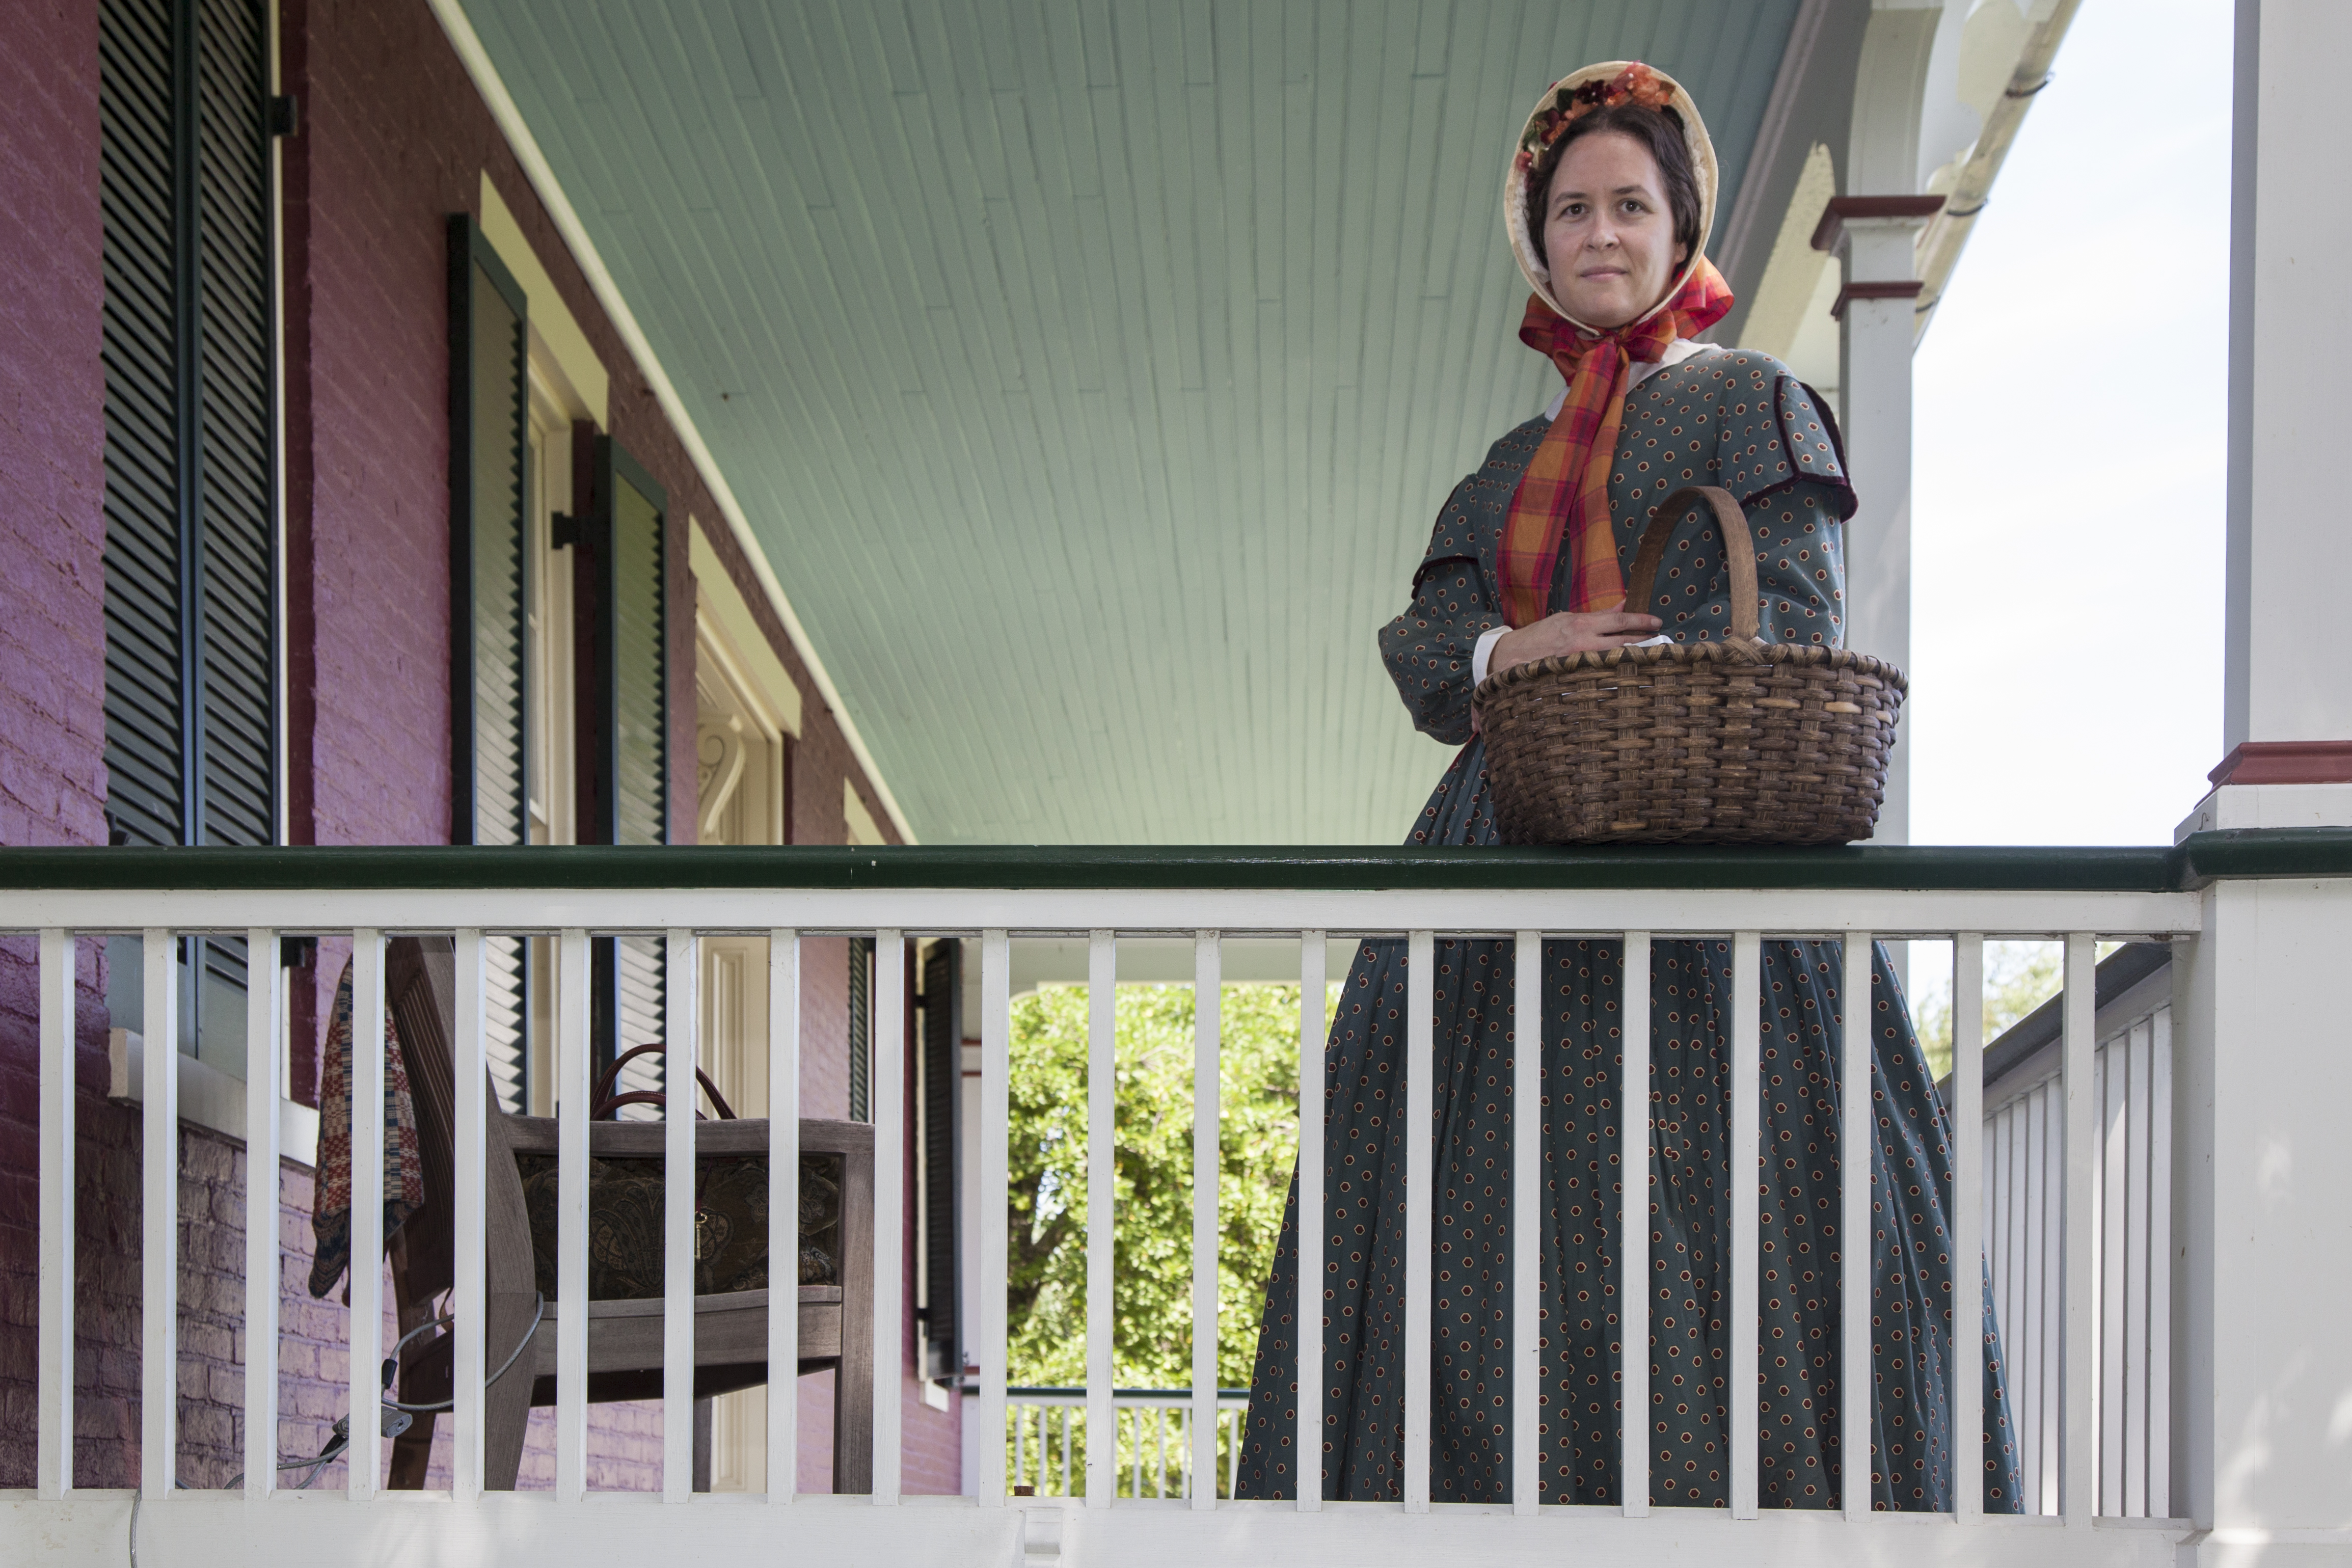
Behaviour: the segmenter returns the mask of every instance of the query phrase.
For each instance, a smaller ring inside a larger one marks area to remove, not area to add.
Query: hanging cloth
[[[1522,342],[1551,360],[1568,383],[1561,406],[1514,496],[1502,539],[1500,563],[1506,618],[1513,628],[1528,626],[1550,613],[1551,588],[1563,540],[1570,551],[1570,611],[1588,613],[1620,609],[1626,595],[1607,497],[1633,363],[1659,361],[1675,341],[1702,332],[1729,311],[1734,296],[1711,262],[1700,258],[1663,307],[1622,328],[1595,332],[1564,319],[1538,294],[1530,294],[1519,333]]]

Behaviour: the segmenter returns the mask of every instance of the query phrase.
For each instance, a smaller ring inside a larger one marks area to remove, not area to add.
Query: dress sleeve
[[[1856,510],[1834,423],[1810,388],[1761,354],[1727,355],[1735,386],[1727,396],[1708,477],[1738,498],[1752,537],[1759,583],[1759,635],[1769,641],[1842,647],[1845,609],[1843,524]],[[1694,503],[1672,529],[1649,611],[1664,620],[1666,633],[1679,642],[1709,641],[1730,635],[1730,590],[1722,543],[1708,509]],[[1654,510],[1628,517],[1622,535],[1627,557]],[[1647,481],[1656,489],[1701,478],[1687,468]]]
[[[1765,482],[1760,490],[1743,489],[1744,507],[1756,544],[1759,598],[1759,635],[1769,640],[1843,647],[1845,611],[1843,521],[1855,510],[1855,499],[1843,462],[1842,441],[1833,419],[1810,387],[1785,372],[1775,378],[1773,411],[1777,430],[1752,468]]]
[[[1842,521],[1836,510],[1843,495],[1810,478],[1748,503],[1744,508],[1756,545],[1759,601],[1759,635],[1768,640],[1841,647],[1843,641],[1844,612]]]
[[[1412,604],[1379,631],[1382,660],[1420,731],[1447,744],[1465,744],[1471,737],[1472,665],[1480,635],[1507,624],[1488,597],[1479,563],[1472,556],[1437,554],[1435,545],[1415,579]]]

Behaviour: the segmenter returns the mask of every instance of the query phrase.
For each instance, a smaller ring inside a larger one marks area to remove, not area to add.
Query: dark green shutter
[[[266,19],[251,0],[204,0],[195,7],[199,239],[197,592],[201,733],[201,843],[242,846],[271,845],[276,838],[276,552],[274,333]]]
[[[595,447],[593,512],[590,530],[595,558],[597,633],[594,684],[600,695],[597,800],[603,842],[655,846],[667,843],[667,491],[610,437],[598,437]],[[638,1045],[665,1043],[666,982],[661,938],[625,937],[600,946],[599,1000],[609,997],[598,1044],[604,1061]],[[660,1056],[649,1055],[629,1064],[615,1089],[622,1091],[663,1089]]]
[[[529,384],[527,298],[469,215],[457,214],[447,220],[451,445],[450,488],[452,842],[509,846],[528,842],[530,790],[527,673]],[[500,937],[488,942],[485,1048],[501,1100],[510,1111],[528,1109],[526,948],[522,939]]]
[[[100,8],[103,323],[108,812],[117,841],[140,844],[262,846],[277,840],[277,549],[275,333],[267,15],[257,0],[104,0]],[[246,957],[241,939],[205,941],[201,983],[184,968],[184,1041],[236,1071],[243,1070]]]
[[[190,580],[184,566],[183,500],[194,487],[182,469],[182,452],[192,441],[181,426],[183,277],[175,205],[178,185],[174,7],[166,0],[106,0],[100,10],[100,76],[105,495],[104,606],[106,631],[105,753],[113,837],[136,845],[178,845],[190,841],[193,777],[181,767],[188,725],[184,707],[194,625],[183,598]]]
[[[451,648],[453,843],[509,846],[527,842],[528,780],[526,737],[528,336],[526,297],[467,214],[448,219],[451,404],[450,527],[452,614]]]
[[[875,942],[873,938],[851,938],[848,944],[847,1093],[849,1121],[870,1121],[872,995]]]
[[[961,1100],[961,945],[955,938],[934,942],[924,959],[920,1001],[922,1015],[923,1121],[926,1291],[923,1304],[926,1376],[951,1380],[961,1375],[959,1321],[960,1110]]]

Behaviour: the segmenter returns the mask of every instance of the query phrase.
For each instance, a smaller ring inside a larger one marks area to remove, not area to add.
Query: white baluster
[[[142,1184],[142,1494],[148,1502],[169,1499],[175,1486],[177,1266],[179,990],[174,936],[168,931],[150,929],[144,934]],[[191,960],[202,971],[202,944],[196,940]],[[354,1386],[363,1381],[355,1360]],[[371,1396],[364,1406],[372,1415],[375,1403]],[[361,1254],[353,1252],[355,1277]]]
[[[2124,1433],[2119,1453],[2125,1480],[2118,1512],[2130,1516],[2148,1517],[2147,1435],[2151,1415],[2147,1397],[2151,1373],[2148,1336],[2153,1256],[2159,1244],[2151,1233],[2149,1177],[2153,1140],[2148,1110],[2153,1098],[2150,1076],[2154,1019],[2139,1019],[2114,1047],[2127,1085],[2127,1159],[2124,1274]]]
[[[278,934],[274,929],[256,928],[247,931],[246,1266],[245,1290],[245,1495],[261,1500],[275,1490],[278,1412],[279,1201],[281,1043],[284,1031],[285,972],[279,965]]]
[[[906,1010],[904,939],[899,929],[877,931],[871,1043],[875,1127],[874,1338],[872,1502],[882,1507],[899,1502],[901,1466],[901,1346],[904,1307],[904,1257],[906,1097],[904,1068]]]
[[[586,930],[564,929],[559,940],[557,986],[557,1117],[558,1121],[557,1322],[556,1489],[558,1502],[576,1502],[586,1497],[587,1386],[590,1075],[588,1028],[592,972],[591,942]]]
[[[1112,1332],[1115,1173],[1116,954],[1114,932],[1099,929],[1089,933],[1089,1007],[1087,1288],[1087,1403],[1089,1435],[1087,1506],[1108,1508],[1117,1490],[1118,1426],[1113,1400]],[[1107,1434],[1107,1443],[1092,1441],[1097,1434]]]
[[[1219,1186],[1221,1173],[1220,1034],[1222,984],[1219,933],[1203,930],[1196,934],[1192,1279],[1192,1302],[1193,1342],[1190,1468],[1214,1474],[1214,1418],[1218,1390],[1219,1306]],[[1195,1509],[1213,1509],[1216,1500],[1212,1487],[1192,1497]]]
[[[1419,930],[1409,934],[1406,1114],[1402,1132],[1407,1152],[1406,1279],[1403,1408],[1402,1500],[1406,1513],[1424,1512],[1428,1510],[1432,1320],[1431,1289],[1433,1072],[1433,932]]]
[[[1544,1033],[1542,996],[1542,935],[1538,931],[1517,931],[1514,957],[1511,1200],[1509,1231],[1512,1273],[1510,1322],[1511,1476],[1514,1513],[1535,1515],[1540,1497],[1538,1407],[1541,1354],[1540,1301],[1541,1214],[1539,1167],[1542,1156]]]
[[[1733,1241],[1730,1363],[1727,1378],[1731,1513],[1736,1520],[1755,1519],[1758,1507],[1757,1454],[1759,1415],[1758,1389],[1760,1137],[1760,940],[1758,931],[1735,932],[1730,1052],[1728,1206]]]
[[[349,1307],[349,1436],[347,1492],[354,1500],[371,1498],[380,1490],[383,1461],[380,1365],[383,1356],[384,1088],[386,1067],[384,942],[380,929],[354,931],[352,1051],[352,1189]],[[156,976],[155,944],[151,934],[149,960],[151,998]],[[166,1038],[164,1060],[173,1060],[171,1039]],[[163,1462],[168,1465],[168,1434]]]
[[[797,1477],[798,1376],[799,1145],[798,1142],[801,1014],[800,941],[797,930],[780,928],[769,931],[768,1036],[770,1259],[772,1282],[768,1327],[768,1365],[772,1370],[765,1404],[766,1494],[771,1504],[788,1504],[795,1499]]]
[[[2151,1262],[2148,1309],[2147,1368],[2147,1516],[2156,1518],[2170,1517],[2171,1389],[2170,1379],[2172,1245],[2171,1210],[2172,1091],[2171,1010],[2167,1006],[2151,1020],[2149,1188],[2148,1250]],[[2174,960],[2186,969],[2185,957]]]
[[[50,927],[39,934],[39,1236],[36,1485],[43,1500],[63,1500],[72,1489],[74,1419],[75,1215],[76,943],[70,931]]]
[[[1301,1511],[1318,1511],[1321,1502],[1323,1406],[1328,1382],[1323,1367],[1323,1284],[1328,1225],[1324,1195],[1327,1032],[1327,954],[1325,932],[1312,930],[1301,932],[1297,1245],[1296,1321],[1298,1386],[1293,1466],[1297,1505]],[[1241,1436],[1236,1428],[1228,1442],[1228,1496],[1236,1495]]]
[[[2059,1354],[2063,1391],[2059,1434],[2061,1471],[2060,1510],[2067,1525],[2088,1525],[2096,1510],[2096,1436],[2094,1395],[2095,1276],[2094,1204],[2098,1153],[2095,1121],[2095,939],[2091,933],[2074,932],[2066,936],[2061,1052],[2063,1100],[2063,1341]]]
[[[1623,1017],[1621,1121],[1622,1180],[1620,1224],[1622,1406],[1621,1420],[1622,1510],[1626,1517],[1646,1517],[1649,1511],[1651,1447],[1655,1423],[1651,1412],[1651,1304],[1655,1287],[1650,1278],[1651,1106],[1651,934],[1645,931],[1628,931],[1622,936],[1621,1004]]]
[[[979,1431],[988,1434],[1002,1433],[1006,1421],[1009,1112],[1009,938],[1005,930],[993,928],[982,933],[982,1057],[979,1154],[982,1190],[979,1204],[980,1289],[971,1314],[980,1366]],[[1002,1507],[1005,1492],[1003,1444],[983,1443],[974,1488],[982,1507]],[[1067,1493],[1068,1416],[1064,1413],[1064,1493]]]
[[[1956,1130],[1953,1187],[1953,1304],[1951,1395],[1956,1517],[1964,1522],[1980,1520],[1982,1513],[1982,1385],[1984,1363],[1983,1122],[1983,936],[1962,932],[1955,939],[1952,1018]]]
[[[1842,1338],[1839,1384],[1842,1504],[1848,1521],[1864,1520],[1873,1510],[1873,1415],[1875,1386],[1871,1303],[1871,1270],[1874,1253],[1871,1202],[1874,1178],[1876,1121],[1874,1112],[1874,1003],[1872,984],[1873,937],[1867,932],[1848,930],[1843,940],[1838,1146],[1841,1178],[1840,1238]]]
[[[698,942],[693,931],[673,928],[665,937],[664,1122],[663,1496],[667,1502],[687,1502],[693,1494],[693,1411],[696,1238],[695,1115],[701,1090],[696,1075],[698,1059]]]
[[[485,1056],[485,937],[479,929],[460,929],[453,934],[453,1025],[451,1039],[453,1086],[453,1244],[451,1464],[453,1495],[461,1501],[475,1501],[484,1490],[486,1376],[487,1369],[486,1158],[488,1083]],[[530,1366],[520,1363],[509,1375],[530,1377]]]

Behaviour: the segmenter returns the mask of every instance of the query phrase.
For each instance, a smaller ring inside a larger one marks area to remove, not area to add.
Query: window
[[[530,407],[527,473],[529,595],[526,605],[526,738],[529,753],[526,832],[533,846],[577,843],[575,628],[572,552],[556,537],[570,521],[573,424],[534,348],[530,368]],[[527,1048],[517,1055],[518,1076],[506,1102],[534,1116],[555,1114],[553,1059],[556,940],[541,936],[526,943]]]
[[[278,838],[278,621],[275,283],[268,18],[258,0],[103,0],[100,8],[103,316],[107,816],[115,844],[268,846]],[[183,948],[180,1047],[241,1078],[244,1070],[247,955],[243,940],[206,939]],[[143,1001],[136,939],[121,940],[110,955],[110,1008],[117,1026],[139,1028]]]

